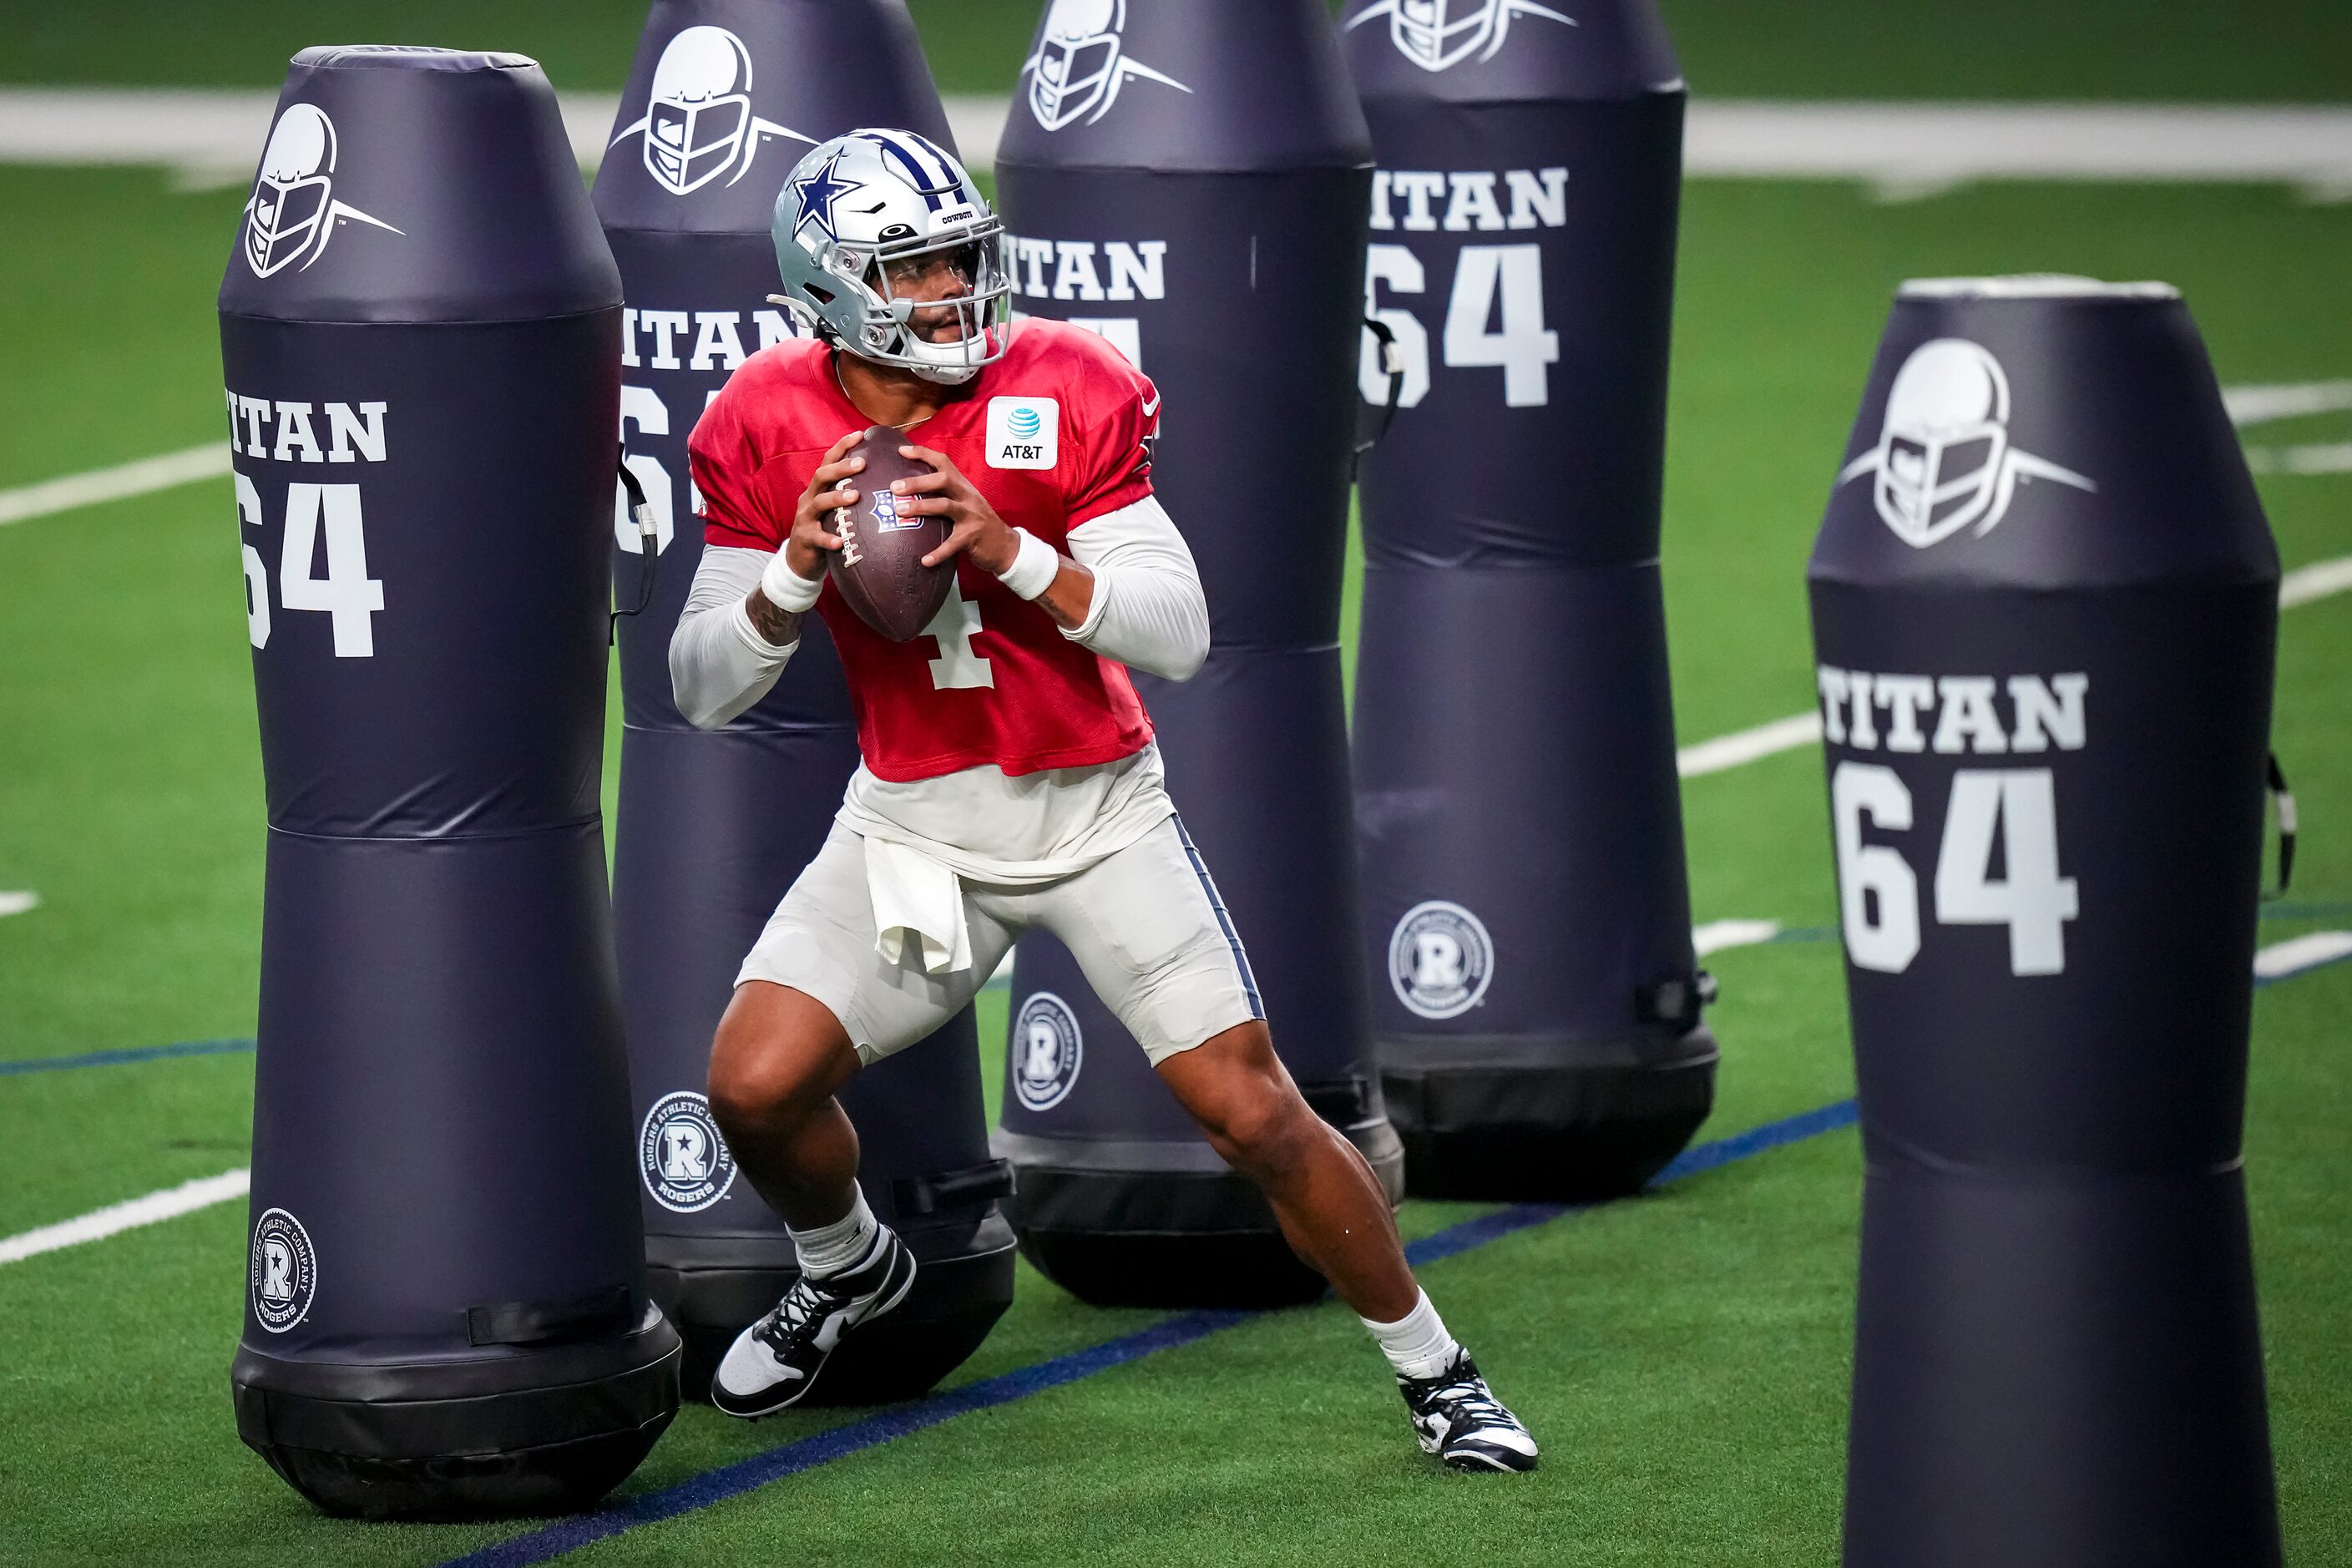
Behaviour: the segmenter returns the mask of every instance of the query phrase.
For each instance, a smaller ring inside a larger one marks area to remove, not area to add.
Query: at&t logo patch
[[[641,1177],[655,1201],[673,1212],[690,1213],[705,1209],[726,1196],[738,1169],[702,1094],[678,1090],[664,1097],[649,1110],[639,1140]]]
[[[1074,1087],[1082,1065],[1082,1031],[1072,1009],[1054,993],[1034,993],[1024,1005],[1013,1025],[1013,1089],[1022,1105],[1034,1111],[1044,1111],[1063,1101]]]
[[[257,1322],[269,1333],[284,1332],[303,1320],[314,1298],[318,1277],[315,1253],[305,1228],[289,1212],[274,1207],[265,1211],[255,1225],[249,1252],[249,1300]]]
[[[1430,900],[1411,908],[1395,927],[1389,951],[1389,974],[1399,1000],[1412,1013],[1428,1019],[1451,1019],[1481,1003],[1493,973],[1493,943],[1484,924],[1465,908],[1446,900]]]
[[[987,461],[992,468],[1009,469],[1049,469],[1056,466],[1058,447],[1058,402],[1053,398],[996,397],[990,399],[987,420]]]

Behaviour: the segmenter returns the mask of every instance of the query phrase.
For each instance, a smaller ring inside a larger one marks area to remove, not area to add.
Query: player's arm
[[[717,728],[750,708],[771,690],[797,646],[801,620],[823,588],[825,552],[840,548],[840,541],[825,525],[832,510],[856,499],[848,479],[863,468],[863,458],[850,454],[863,434],[855,432],[834,445],[803,492],[782,549],[773,552],[714,544],[707,546],[668,650],[674,696],[682,715],[699,729]]]

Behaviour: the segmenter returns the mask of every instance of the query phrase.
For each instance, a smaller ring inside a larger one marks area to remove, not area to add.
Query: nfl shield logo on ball
[[[1430,900],[1411,908],[1395,927],[1389,951],[1390,977],[1400,1002],[1416,1016],[1434,1020],[1454,1017],[1481,1003],[1493,973],[1493,946],[1485,925],[1465,907],[1445,900]]]
[[[640,1173],[654,1201],[675,1213],[693,1213],[708,1207],[726,1195],[736,1174],[736,1164],[702,1094],[681,1090],[664,1097],[649,1110],[640,1135]]]
[[[317,1279],[316,1257],[306,1230],[289,1212],[275,1207],[266,1210],[255,1226],[249,1253],[249,1300],[257,1322],[269,1333],[284,1332],[303,1320],[314,1297]]]
[[[1034,1111],[1046,1110],[1064,1100],[1075,1086],[1082,1061],[1082,1033],[1073,1010],[1053,993],[1032,994],[1022,1008],[1013,1025],[1013,1089],[1022,1105]]]
[[[898,510],[900,498],[887,489],[877,491],[873,499],[872,506],[877,531],[885,533],[918,528],[923,525],[920,516],[902,516]]]

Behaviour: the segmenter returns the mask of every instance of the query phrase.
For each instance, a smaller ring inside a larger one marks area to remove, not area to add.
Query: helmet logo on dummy
[[[618,132],[610,145],[640,135],[645,166],[662,187],[682,197],[726,174],[730,186],[746,175],[766,138],[781,136],[814,145],[814,139],[755,115],[751,107],[752,64],[747,47],[737,35],[722,27],[706,25],[686,27],[670,39],[656,65],[645,115]]]
[[[1433,1021],[1454,1017],[1481,1003],[1493,973],[1493,944],[1487,930],[1473,913],[1460,904],[1432,900],[1412,907],[1400,921],[1391,936],[1389,952],[1390,978],[1398,998],[1409,1011]]]
[[[1039,50],[1024,63],[1022,75],[1029,79],[1028,102],[1038,123],[1049,132],[1081,120],[1092,124],[1108,113],[1128,79],[1139,77],[1190,93],[1191,88],[1124,55],[1121,37],[1126,0],[1053,0],[1045,16]]]
[[[267,1332],[282,1333],[299,1322],[311,1306],[318,1280],[315,1252],[304,1226],[288,1211],[274,1207],[265,1211],[254,1226],[249,1252],[249,1300],[256,1321]]]
[[[1431,72],[1443,71],[1474,56],[1482,61],[1493,58],[1505,45],[1511,21],[1520,16],[1535,16],[1573,26],[1574,18],[1531,0],[1381,0],[1346,20],[1343,27],[1349,30],[1381,16],[1389,17],[1391,39],[1398,50],[1415,64]]]
[[[2003,521],[2021,479],[2042,479],[2095,493],[2094,480],[2011,446],[2008,431],[2011,400],[2005,371],[1990,353],[1971,341],[1946,337],[1924,343],[1910,354],[1894,379],[1886,402],[1882,434],[1876,446],[1841,470],[1839,485],[1874,473],[1874,499],[1880,517],[1895,534],[1915,548],[1927,548],[1974,523],[1980,537]]]
[[[1073,1089],[1083,1060],[1082,1031],[1073,1010],[1056,994],[1038,991],[1026,999],[1013,1023],[1013,1087],[1019,1102],[1032,1111],[1044,1111],[1060,1103]]]
[[[640,1170],[646,1190],[660,1205],[676,1213],[692,1213],[707,1208],[727,1195],[738,1168],[702,1094],[679,1090],[665,1096],[650,1109],[640,1133]]]
[[[305,269],[322,255],[339,224],[356,220],[400,235],[395,226],[334,198],[332,184],[338,152],[337,135],[330,117],[314,105],[295,102],[279,114],[267,142],[254,190],[245,210],[244,255],[256,277],[267,279],[299,261]]]

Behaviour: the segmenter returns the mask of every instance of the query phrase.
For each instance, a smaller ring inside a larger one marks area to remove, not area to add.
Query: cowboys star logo
[[[837,151],[823,163],[793,184],[793,190],[803,214],[802,227],[814,226],[827,240],[838,244],[841,238],[834,218],[834,205],[842,197],[857,188],[855,182],[842,179],[837,172],[846,148]]]

